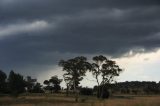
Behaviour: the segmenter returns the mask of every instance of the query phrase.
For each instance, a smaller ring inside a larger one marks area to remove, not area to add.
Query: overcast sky
[[[30,75],[36,78],[41,82],[54,74],[62,75],[61,69],[57,65],[59,60],[71,58],[77,56],[86,56],[90,59],[96,55],[102,54],[112,59],[116,60],[120,67],[124,68],[125,70],[117,80],[122,81],[142,80],[159,81],[160,70],[160,13],[160,0],[0,0],[0,69],[7,73],[12,69],[24,75]],[[88,85],[84,79],[83,84]]]

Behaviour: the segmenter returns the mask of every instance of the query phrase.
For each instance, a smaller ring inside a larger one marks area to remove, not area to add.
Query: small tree
[[[60,90],[61,90],[60,84],[62,81],[62,79],[58,79],[58,76],[54,75],[56,76],[52,76],[50,80],[49,78],[49,82],[53,85],[53,89],[56,93]]]
[[[87,58],[82,56],[80,57],[76,57],[72,59],[66,60],[68,61],[61,60],[59,63],[60,66],[63,67],[63,71],[66,71],[66,73],[64,74],[68,81],[73,83],[74,90],[75,94],[75,100],[77,103],[78,99],[78,92],[77,90],[79,83],[83,78],[83,76],[85,76],[86,71],[91,68],[91,67],[90,63],[87,62]]]
[[[46,85],[45,89],[48,90],[50,90],[51,93],[53,93],[53,91],[57,93],[60,89],[61,91],[61,87],[60,84],[62,81],[62,79],[59,79],[58,76],[54,75],[56,76],[52,76],[49,80],[46,80],[42,83]]]
[[[47,86],[51,85],[49,84],[51,83],[47,80],[46,80],[42,83],[45,84]]]
[[[92,73],[95,77],[97,81],[98,86],[97,97],[103,97],[104,93],[104,87],[108,84],[109,84],[114,81],[114,77],[117,76],[119,76],[120,72],[122,72],[122,68],[121,70],[118,65],[117,65],[115,61],[110,60],[105,57],[105,56],[100,55],[98,56],[93,57],[94,64],[93,62],[92,66],[92,70],[91,68]],[[101,76],[101,83],[99,80],[99,76]]]
[[[53,89],[53,88],[54,87],[50,86],[50,84],[49,80],[46,80],[42,83],[47,86],[44,87],[44,89],[50,91],[51,94]]]
[[[32,92],[33,93],[44,93],[44,91],[42,89],[42,85],[41,84],[37,82],[33,87]]]
[[[35,85],[37,81],[37,79],[32,79],[31,76],[27,76],[26,79],[27,77],[26,84],[27,92],[32,92],[33,88]]]

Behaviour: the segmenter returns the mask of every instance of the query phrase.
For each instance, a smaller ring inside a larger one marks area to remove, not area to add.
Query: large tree
[[[114,81],[114,77],[119,76],[120,72],[122,72],[122,69],[120,68],[119,67],[116,63],[117,62],[108,59],[104,56],[102,55],[97,56],[93,57],[94,64],[93,62],[92,64],[92,68],[91,70],[93,75],[96,79],[98,87],[97,92],[97,97],[103,97],[104,91],[104,87],[108,84],[109,84]]]
[[[91,68],[91,67],[90,63],[87,62],[87,58],[82,56],[80,57],[76,57],[72,59],[66,60],[68,61],[62,60],[60,61],[59,64],[62,68],[63,66],[63,71],[67,72],[64,74],[64,75],[66,79],[64,80],[68,80],[68,81],[73,83],[74,90],[75,94],[75,100],[77,103],[78,99],[78,90],[77,92],[78,86],[80,82],[83,78],[83,76],[85,76],[86,71]]]

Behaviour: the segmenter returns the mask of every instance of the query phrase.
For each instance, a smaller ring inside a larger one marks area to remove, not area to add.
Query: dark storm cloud
[[[67,14],[65,15],[72,14],[73,14],[84,10],[102,8],[132,8],[144,6],[159,6],[160,2],[159,0],[99,0],[101,1],[93,0],[84,0],[80,1],[76,0],[66,0],[68,1],[62,0],[21,0],[1,0],[0,8],[1,20],[6,20],[6,21],[10,20],[11,21],[27,19],[28,20],[37,19],[41,19],[57,15],[62,15]]]
[[[114,57],[118,56],[122,56],[131,50],[135,50],[137,52],[141,52],[141,49],[146,52],[154,50],[160,47],[160,42],[160,6],[159,8],[160,2],[159,0],[22,0],[1,0],[0,3],[0,67],[7,70],[12,68],[22,70],[20,69],[31,70],[35,69],[40,71],[44,70],[57,63],[60,59],[67,58],[78,55],[106,54]]]

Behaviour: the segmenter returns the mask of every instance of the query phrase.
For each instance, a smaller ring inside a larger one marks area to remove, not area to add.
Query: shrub
[[[89,88],[81,88],[80,90],[80,94],[85,95],[93,95],[93,89]]]

